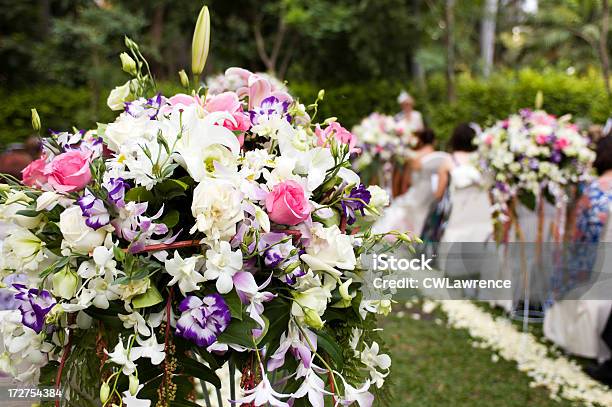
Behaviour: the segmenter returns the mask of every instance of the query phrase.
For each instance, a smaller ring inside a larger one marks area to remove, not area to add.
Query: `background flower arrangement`
[[[43,141],[44,155],[23,171],[23,184],[11,179],[0,188],[4,271],[22,282],[11,284],[19,309],[3,313],[0,328],[3,340],[0,368],[18,379],[63,387],[65,396],[75,405],[176,406],[195,405],[194,379],[220,387],[215,370],[227,364],[231,376],[239,368],[242,374],[242,395],[232,389],[231,398],[238,403],[279,406],[322,405],[327,397],[336,404],[370,406],[382,386],[392,364],[375,329],[376,315],[389,313],[390,302],[365,300],[360,290],[361,256],[384,238],[352,225],[359,218],[373,221],[388,198],[382,188],[365,186],[350,168],[349,155],[356,150],[356,137],[331,118],[316,125],[317,107],[324,93],[308,108],[265,77],[232,67],[224,75],[232,90],[203,88],[168,97],[156,92],[154,81],[138,45],[126,38],[128,52],[121,55],[122,68],[132,79],[110,92],[108,106],[121,112],[113,122],[98,124],[97,129],[54,132]],[[206,60],[210,35],[208,9],[202,8],[193,39],[193,72],[196,85]],[[398,244],[411,241],[406,235],[395,232]],[[40,118],[33,110],[33,127],[40,129]],[[184,86],[190,87],[185,71],[179,73]]]
[[[527,208],[534,210],[538,201],[543,198],[552,203],[560,203],[568,197],[570,187],[589,178],[591,165],[595,154],[589,147],[590,140],[581,134],[576,126],[570,122],[570,116],[556,117],[541,110],[522,109],[519,112],[483,131],[477,140],[480,167],[485,174],[491,177],[493,184],[491,192],[494,203],[494,218],[500,222],[505,221],[509,214],[511,200],[516,198]]]
[[[357,136],[359,152],[354,161],[354,167],[366,182],[378,182],[382,187],[390,188],[391,180],[387,178],[391,175],[393,166],[404,163],[405,158],[409,156],[417,141],[412,132],[407,126],[405,121],[397,121],[394,117],[375,112],[365,118],[351,130]]]

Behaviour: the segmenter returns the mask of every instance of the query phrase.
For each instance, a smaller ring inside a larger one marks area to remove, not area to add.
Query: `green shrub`
[[[344,84],[326,88],[325,100],[321,103],[317,119],[335,116],[349,129],[372,111],[392,114],[399,111],[396,98],[402,88],[407,88],[416,98],[416,108],[423,113],[426,123],[435,130],[440,140],[447,139],[455,125],[461,122],[475,122],[485,126],[497,119],[505,117],[523,107],[532,107],[538,90],[544,93],[544,109],[558,115],[570,113],[577,119],[583,118],[595,123],[603,123],[612,112],[611,100],[607,97],[600,78],[595,72],[583,77],[570,76],[562,72],[555,71],[539,72],[531,70],[524,70],[517,72],[499,72],[486,80],[461,74],[457,79],[457,103],[449,104],[446,100],[446,84],[443,76],[435,76],[428,79],[425,90],[420,90],[412,84],[403,84],[392,80]],[[65,130],[75,126],[81,129],[94,127],[96,121],[110,121],[116,115],[106,107],[107,90],[101,94],[99,100],[92,100],[91,92],[85,88],[74,89],[58,86],[40,86],[35,88],[12,93],[0,90],[0,146],[23,139],[32,133],[30,122],[30,109],[36,106],[42,119],[43,129]],[[289,83],[291,91],[306,104],[312,103],[316,98],[319,88],[316,84],[300,82]],[[160,88],[165,95],[183,91],[176,83],[161,83]]]
[[[320,108],[321,117],[337,116],[345,126],[351,127],[372,111],[392,114],[399,111],[396,98],[402,88],[407,88],[416,98],[416,108],[423,113],[427,125],[434,129],[442,141],[448,138],[455,125],[462,122],[475,122],[485,126],[489,125],[497,119],[503,118],[523,107],[533,107],[537,91],[542,90],[544,97],[543,109],[555,115],[571,114],[577,119],[583,119],[596,123],[603,123],[612,113],[612,101],[607,97],[600,77],[593,73],[584,77],[574,77],[561,72],[553,71],[541,73],[531,70],[524,70],[517,72],[501,72],[486,80],[465,75],[460,76],[457,81],[457,103],[449,104],[446,100],[446,85],[443,77],[437,76],[429,79],[426,85],[426,91],[421,91],[413,86],[389,81],[344,85],[326,89],[326,98]],[[292,92],[308,103],[315,99],[318,87],[307,83],[290,84]]]

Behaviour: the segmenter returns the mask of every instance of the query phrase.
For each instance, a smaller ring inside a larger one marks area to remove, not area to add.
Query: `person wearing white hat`
[[[414,110],[414,100],[410,94],[406,91],[402,90],[397,99],[397,100],[401,107],[402,111],[396,115],[396,120],[401,121],[405,121],[407,128],[413,133],[418,131],[422,131],[424,127],[422,116],[419,111]]]

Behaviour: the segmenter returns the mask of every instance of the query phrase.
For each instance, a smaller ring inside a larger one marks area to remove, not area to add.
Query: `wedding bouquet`
[[[236,89],[210,92],[206,88],[167,97],[157,92],[147,64],[135,43],[126,38],[129,53],[121,54],[123,69],[133,78],[110,93],[108,105],[122,111],[112,123],[99,123],[96,129],[53,133],[43,140],[43,156],[23,170],[23,181],[0,185],[3,274],[11,276],[16,308],[2,313],[0,368],[18,379],[59,387],[72,406],[196,406],[196,381],[219,388],[220,381],[214,370],[227,366],[233,384],[236,369],[241,372],[241,392],[230,391],[236,405],[323,406],[326,397],[336,405],[370,406],[389,373],[391,359],[383,353],[375,316],[389,313],[391,302],[364,299],[361,290],[361,256],[384,238],[353,226],[357,218],[378,216],[387,198],[383,189],[363,185],[350,167],[349,156],[356,147],[356,137],[333,119],[316,125],[304,105],[260,75],[232,67],[224,74],[228,82],[241,78]],[[206,62],[210,22],[204,7],[195,27],[192,68],[196,81]],[[33,112],[34,127],[40,129],[40,118]],[[398,241],[410,241],[404,234],[397,233]],[[181,80],[187,87],[189,80],[183,70]]]
[[[416,144],[416,140],[412,133],[411,129],[406,128],[406,121],[397,121],[391,116],[373,112],[352,129],[353,134],[357,137],[359,152],[354,161],[354,167],[363,177],[369,180],[380,172],[389,173],[394,165],[403,163],[405,159],[409,156]]]
[[[541,110],[522,109],[519,112],[483,131],[477,139],[480,169],[493,180],[492,194],[494,201],[495,218],[502,221],[507,214],[509,201],[515,196],[526,206],[533,210],[538,199],[543,197],[553,203],[566,196],[568,187],[589,178],[589,170],[595,155],[589,147],[589,140],[579,132],[577,126],[570,122],[570,116],[556,117]]]

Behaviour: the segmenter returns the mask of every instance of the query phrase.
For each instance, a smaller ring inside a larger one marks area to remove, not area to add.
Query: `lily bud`
[[[124,39],[125,44],[128,49],[132,49],[137,50],[139,49],[138,45],[132,40],[129,37],[125,36]]]
[[[535,102],[535,108],[539,110],[540,109],[542,108],[543,102],[543,94],[541,90],[539,90],[536,95]]]
[[[107,382],[103,382],[100,389],[100,399],[103,404],[107,402],[109,398],[110,394],[110,387],[108,383]]]
[[[123,71],[132,75],[136,75],[137,71],[136,61],[129,55],[124,52],[120,54],[120,57]]]
[[[129,391],[132,396],[136,396],[136,395],[138,392],[139,382],[138,378],[134,375],[133,374],[129,376]]]
[[[315,329],[322,329],[324,325],[324,323],[318,313],[314,310],[310,308],[305,308],[304,311],[304,322],[311,327]]]
[[[78,287],[79,279],[78,275],[71,270],[69,266],[65,266],[62,270],[54,274],[52,278],[53,292],[56,295],[61,297],[65,299],[69,299],[73,298],[76,293]]]
[[[325,125],[328,125],[332,123],[337,121],[337,117],[330,117],[326,119],[325,120],[323,124]]]
[[[317,99],[319,100],[323,100],[325,95],[325,91],[324,89],[320,89],[318,93]]]
[[[178,72],[180,80],[181,83],[183,87],[188,88],[189,86],[189,79],[184,69]]]
[[[194,75],[199,75],[203,72],[209,51],[210,39],[210,17],[208,7],[204,6],[201,10],[197,20],[192,42],[192,71]]]
[[[39,131],[41,127],[41,121],[38,113],[36,109],[31,109],[32,122],[32,126],[35,131]]]

